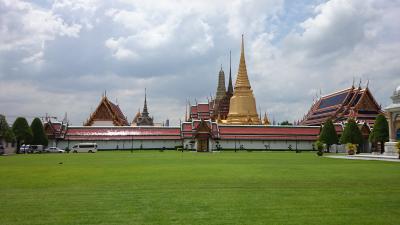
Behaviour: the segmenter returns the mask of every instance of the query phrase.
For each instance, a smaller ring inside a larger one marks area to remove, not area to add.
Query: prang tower
[[[234,89],[233,95],[230,101],[229,111],[226,122],[228,124],[244,125],[249,124],[261,124],[256,108],[256,104],[252,89],[248,78],[245,60],[243,34],[242,36],[241,51],[240,62],[238,72]]]

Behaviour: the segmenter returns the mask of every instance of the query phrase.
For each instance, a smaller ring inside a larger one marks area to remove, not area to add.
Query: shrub
[[[320,141],[316,141],[314,145],[317,149],[318,150],[317,153],[318,156],[322,156],[323,154],[324,144]]]
[[[354,155],[356,151],[357,147],[357,144],[348,143],[346,146],[347,152],[349,155]]]

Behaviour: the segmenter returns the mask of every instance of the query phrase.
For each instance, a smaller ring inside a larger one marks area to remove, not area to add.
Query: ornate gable
[[[358,110],[362,110],[371,111],[375,110],[376,111],[380,111],[381,109],[381,108],[375,100],[367,87],[364,92],[359,101],[355,106]]]
[[[88,126],[97,126],[108,125],[121,126],[125,126],[129,125],[125,117],[119,107],[120,106],[113,104],[115,103],[110,102],[106,96],[104,96],[96,109],[90,116],[86,123],[83,125]]]

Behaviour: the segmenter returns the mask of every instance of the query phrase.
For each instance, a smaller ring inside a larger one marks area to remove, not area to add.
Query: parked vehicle
[[[83,152],[93,153],[97,152],[97,144],[95,143],[80,143],[78,144],[73,146],[71,151],[74,153]]]
[[[25,144],[21,145],[19,153],[23,154],[24,153],[30,153],[30,145],[26,145]]]
[[[28,152],[33,153],[41,153],[45,150],[44,149],[43,145],[31,145],[29,148],[30,151]]]
[[[3,145],[0,145],[0,155],[6,154],[5,153],[5,149]]]
[[[50,148],[46,148],[44,151],[48,153],[63,153],[66,151],[57,147],[48,147]]]

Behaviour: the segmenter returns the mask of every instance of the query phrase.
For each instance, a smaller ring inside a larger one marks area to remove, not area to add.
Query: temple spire
[[[219,72],[218,84],[217,91],[215,99],[218,101],[219,101],[224,98],[225,94],[226,94],[225,81],[225,76],[224,72],[222,68],[222,64],[221,63],[221,68]]]
[[[147,98],[146,87],[145,90],[145,96],[144,105],[143,109],[142,116],[146,116],[147,117],[149,115],[147,105]]]
[[[244,46],[244,42],[243,33],[242,35],[241,52],[240,61],[237,79],[236,80],[235,89],[251,89],[247,73],[247,70],[245,61]]]
[[[229,72],[229,80],[227,94],[231,96],[233,93],[232,77],[231,74],[231,50],[230,52],[230,57]]]
[[[239,67],[237,76],[233,95],[230,100],[229,111],[227,118],[226,123],[231,124],[261,124],[261,122],[257,112],[255,99],[249,81],[245,62],[244,45],[243,35],[242,34],[241,53]]]

